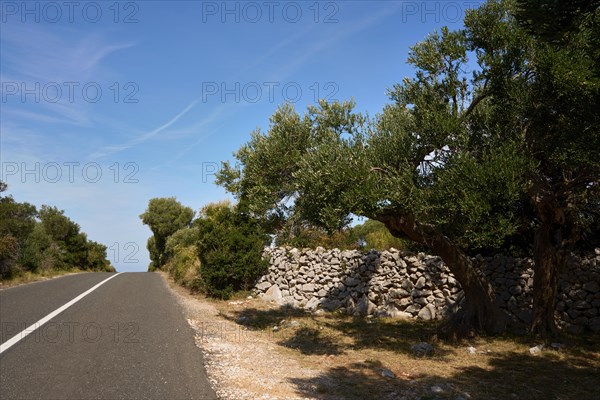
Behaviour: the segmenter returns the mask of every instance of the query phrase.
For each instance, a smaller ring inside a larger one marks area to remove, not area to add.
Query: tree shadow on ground
[[[280,308],[264,310],[253,308],[246,308],[238,311],[234,311],[231,315],[221,315],[227,319],[233,321],[250,329],[259,330],[264,330],[273,329],[277,331],[271,336],[281,338],[278,344],[285,347],[296,350],[306,355],[338,355],[343,353],[342,346],[333,339],[323,334],[320,330],[310,326],[305,326],[315,324],[313,316],[304,310],[288,306],[281,306]],[[294,329],[283,332],[281,330],[290,327]]]
[[[385,378],[380,374],[383,369],[382,364],[376,361],[366,361],[352,364],[348,366],[331,368],[325,373],[312,378],[292,378],[288,380],[297,387],[298,395],[312,398],[332,400],[337,399],[361,400],[366,399],[400,399],[403,392],[410,390],[410,383],[406,380]]]
[[[461,368],[448,365],[448,373],[443,375],[426,374],[404,378],[401,371],[396,367],[396,378],[386,378],[381,373],[381,366],[376,363],[358,363],[347,366],[332,367],[324,373],[312,378],[294,378],[289,380],[296,386],[299,395],[315,397],[321,399],[416,399],[490,399],[588,400],[597,399],[600,381],[598,353],[589,353],[561,355],[556,351],[549,351],[540,356],[533,356],[527,353],[511,352],[504,354],[490,356],[485,366],[469,366]]]
[[[323,314],[318,317],[301,309],[288,306],[282,306],[277,308],[269,309],[246,308],[233,311],[228,315],[223,315],[226,319],[233,321],[250,329],[284,329],[290,326],[291,321],[296,320],[295,329],[290,329],[278,336],[285,339],[277,343],[289,348],[296,349],[303,354],[342,354],[346,349],[359,350],[364,349],[383,350],[403,354],[413,355],[411,347],[417,343],[435,341],[435,335],[439,326],[439,321],[421,321],[378,318],[351,317],[344,314],[332,313]],[[453,352],[450,350],[437,347],[433,356],[440,360]],[[344,339],[344,343],[339,342]]]
[[[383,318],[384,319],[377,318],[367,319],[359,317],[347,318],[334,317],[326,318],[324,323],[327,327],[337,331],[341,334],[352,338],[354,342],[352,346],[355,350],[364,349],[375,349],[384,350],[401,353],[412,353],[411,348],[415,343],[424,342],[429,342],[434,340],[439,324],[436,320],[431,322],[408,320],[398,320]]]
[[[229,320],[252,329],[264,329],[275,326],[281,323],[282,320],[288,320],[294,318],[305,318],[310,317],[310,314],[301,309],[296,308],[289,306],[282,306],[274,309],[263,310],[255,308],[246,308],[239,310],[233,311],[231,315],[221,314],[222,317]]]
[[[596,336],[584,337],[567,337],[560,341],[568,346],[559,350],[546,348],[539,357],[531,355],[526,349],[544,341],[530,336],[506,336],[498,339],[502,342],[514,343],[524,350],[516,350],[508,344],[508,350],[501,350],[469,357],[464,348],[471,339],[451,345],[434,339],[441,321],[431,322],[382,318],[351,317],[343,314],[330,313],[315,315],[294,307],[284,306],[270,309],[247,308],[231,311],[225,317],[251,329],[273,331],[273,338],[278,345],[308,356],[325,356],[324,363],[343,363],[331,366],[316,377],[290,379],[301,396],[323,399],[415,399],[423,400],[444,399],[534,399],[577,400],[596,399],[600,381],[600,338]],[[411,349],[413,345],[423,341],[432,343],[435,349],[433,355],[423,359],[415,357]],[[342,361],[353,351],[364,351],[365,360],[358,362],[354,360]],[[395,374],[395,379],[384,376],[384,364]],[[390,358],[390,353],[396,353],[398,358]],[[473,338],[473,343],[477,345],[478,338]],[[487,338],[480,339],[487,344]]]
[[[307,327],[303,327],[296,330],[292,336],[277,343],[288,348],[297,350],[306,355],[339,355],[344,353],[342,345],[330,337],[324,336],[320,330]]]

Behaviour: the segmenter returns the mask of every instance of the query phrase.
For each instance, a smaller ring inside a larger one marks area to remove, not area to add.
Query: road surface
[[[86,273],[0,290],[0,399],[215,399],[204,369],[201,350],[194,345],[193,332],[185,320],[182,309],[159,275],[151,273]],[[45,317],[47,322],[24,337],[23,331]],[[105,280],[103,283],[65,309],[60,311],[67,304]]]

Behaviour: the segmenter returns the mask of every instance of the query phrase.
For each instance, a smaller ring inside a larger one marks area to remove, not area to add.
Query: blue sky
[[[459,29],[464,10],[478,6],[479,1],[384,1],[111,1],[80,2],[0,1],[0,147],[1,179],[9,183],[9,194],[19,201],[57,206],[80,225],[90,238],[109,246],[108,257],[120,271],[145,271],[149,262],[145,244],[151,233],[138,219],[151,197],[173,197],[196,210],[207,203],[231,197],[214,183],[214,170],[247,140],[252,129],[268,129],[268,119],[278,105],[291,100],[300,112],[319,98],[344,100],[354,97],[358,108],[375,115],[388,101],[385,90],[413,72],[405,63],[410,46],[444,25]]]

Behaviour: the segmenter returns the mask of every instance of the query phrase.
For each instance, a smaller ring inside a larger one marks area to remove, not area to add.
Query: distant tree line
[[[79,225],[72,221],[60,210],[55,207],[44,205],[38,210],[35,206],[25,202],[21,203],[14,200],[12,196],[7,196],[2,193],[7,190],[7,186],[4,182],[0,182],[0,279],[9,279],[20,275],[26,272],[35,273],[44,273],[63,270],[85,270],[115,272],[106,256],[106,246],[88,239],[86,234],[81,231]]]

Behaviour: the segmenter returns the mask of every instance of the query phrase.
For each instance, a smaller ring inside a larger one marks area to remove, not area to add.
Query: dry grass
[[[26,271],[12,278],[8,279],[0,279],[0,290],[6,288],[17,286],[38,281],[46,280],[66,275],[88,272],[77,269],[70,269],[68,270],[43,270],[37,273]]]
[[[435,339],[437,324],[411,321],[354,318],[339,314],[309,314],[297,309],[281,307],[255,299],[242,301],[214,302],[223,317],[246,327],[270,335],[282,355],[292,358],[308,368],[318,368],[321,372],[317,377],[303,378],[301,374],[288,380],[296,386],[298,395],[312,398],[333,399],[516,399],[537,399],[576,400],[600,398],[600,342],[598,337],[564,338],[561,342],[565,346],[557,350],[549,346],[538,356],[529,354],[529,348],[542,342],[528,337],[477,338],[459,343],[450,343]],[[422,341],[430,342],[435,348],[433,356],[422,358],[415,357],[410,346]],[[383,377],[381,371],[387,368],[395,374],[395,378]],[[471,354],[466,350],[470,345],[477,349],[477,354]],[[432,386],[438,386],[441,391],[433,391]]]

